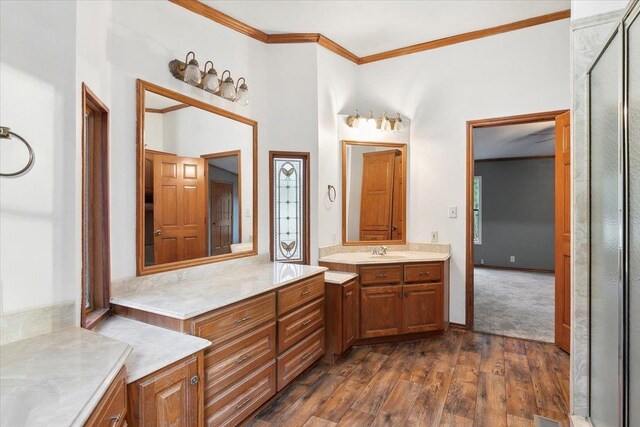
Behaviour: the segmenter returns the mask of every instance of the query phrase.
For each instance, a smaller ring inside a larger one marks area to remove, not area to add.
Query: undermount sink
[[[4,377],[0,379],[0,414],[0,425],[5,426],[27,426],[31,424],[30,420],[31,412],[38,408],[59,400],[58,392],[53,386],[34,383],[27,378]]]
[[[386,259],[403,259],[408,258],[404,255],[394,255],[390,254],[384,255],[374,255],[370,254],[369,253],[368,258],[375,260],[379,260],[382,261]]]

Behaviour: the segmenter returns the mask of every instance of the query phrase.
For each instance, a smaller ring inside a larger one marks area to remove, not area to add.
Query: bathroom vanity
[[[445,331],[449,323],[449,253],[413,251],[393,251],[383,255],[373,255],[368,252],[354,252],[338,253],[320,258],[319,264],[332,270],[327,277],[334,278],[333,271],[350,272],[353,276],[340,285],[343,296],[338,303],[338,298],[328,298],[334,285],[328,282],[327,319],[339,319],[339,324],[327,327],[327,341],[342,343],[330,348],[331,359],[335,360],[355,344],[423,338]],[[353,331],[353,336],[346,340],[344,331]],[[347,305],[354,308],[345,309]]]

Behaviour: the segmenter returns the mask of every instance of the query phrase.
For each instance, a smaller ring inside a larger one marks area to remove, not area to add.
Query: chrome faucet
[[[381,246],[380,248],[374,247],[372,250],[372,255],[379,255],[383,256],[387,254],[387,251],[388,247],[386,246]]]

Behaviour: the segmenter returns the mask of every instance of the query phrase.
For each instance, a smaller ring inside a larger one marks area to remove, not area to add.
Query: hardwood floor
[[[249,424],[255,426],[429,426],[533,427],[533,416],[537,414],[560,421],[564,427],[568,427],[569,393],[569,356],[554,345],[459,330],[449,330],[443,338],[414,342],[356,347],[341,361],[332,366],[320,361],[295,381],[253,419]]]

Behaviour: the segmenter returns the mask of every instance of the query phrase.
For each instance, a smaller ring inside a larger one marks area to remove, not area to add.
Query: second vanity
[[[342,324],[335,327],[327,326],[327,339],[328,343],[342,341],[334,337],[335,331],[353,330],[353,338],[346,344],[331,347],[329,356],[334,361],[348,350],[351,345],[400,340],[422,338],[445,331],[449,324],[449,252],[408,251],[391,251],[383,255],[375,255],[370,252],[345,252],[322,256],[318,263],[334,271],[349,273],[334,276],[327,272],[327,291],[337,284],[345,288],[341,304],[349,300],[353,310],[352,316],[341,316]],[[328,308],[328,312],[339,312],[341,307]],[[329,299],[328,305],[333,303],[337,299]],[[333,313],[326,318],[333,317]]]
[[[201,357],[191,358],[195,371],[187,377],[192,384],[198,384],[197,398],[202,402],[203,413],[183,415],[196,417],[207,426],[238,425],[315,362],[324,355],[325,343],[324,268],[292,264],[265,263],[247,266],[243,269],[211,274],[201,278],[149,285],[131,292],[111,297],[115,314],[134,320],[190,335],[209,342]],[[163,405],[170,410],[170,402],[164,402],[163,393],[147,393],[148,404],[158,408]],[[153,425],[153,419],[145,423],[139,414],[130,414],[136,418],[131,425]],[[179,365],[184,369],[189,365]]]

